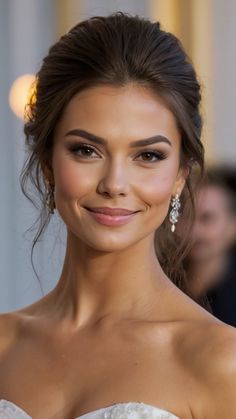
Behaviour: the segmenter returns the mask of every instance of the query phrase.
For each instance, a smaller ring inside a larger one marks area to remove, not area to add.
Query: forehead
[[[62,132],[77,128],[83,129],[91,132],[108,140],[114,138],[124,138],[134,139],[143,138],[158,134],[166,136],[174,143],[179,143],[180,139],[180,135],[174,116],[162,99],[153,93],[150,89],[140,86],[131,84],[124,87],[98,86],[87,89],[75,95],[66,107],[57,128],[56,132]]]

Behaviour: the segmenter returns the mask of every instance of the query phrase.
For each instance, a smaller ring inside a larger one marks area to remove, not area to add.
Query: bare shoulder
[[[17,311],[5,313],[0,314],[0,364],[3,357],[5,357],[6,353],[12,349],[19,341],[22,335],[25,335],[25,331],[29,328],[30,321],[33,317],[31,313],[31,306]]]
[[[217,372],[220,373],[225,374],[229,371],[233,372],[234,367],[236,372],[236,329],[222,322],[215,321],[217,322],[212,322],[206,323],[205,327],[202,327],[201,338],[199,341],[202,349],[199,355],[202,361],[205,365],[205,378],[209,378],[209,379],[214,381]],[[216,382],[218,385],[218,380]]]
[[[42,315],[45,311],[45,306],[47,305],[48,295],[27,306],[15,311],[6,313],[0,314],[0,363],[1,361],[2,355],[8,348],[12,348],[12,345],[16,344],[21,338],[38,331],[37,326],[41,324]]]
[[[12,313],[8,313],[0,314],[0,363],[2,358],[5,354],[12,346],[17,339],[18,334],[20,329],[21,320],[21,316],[17,313],[13,312]]]
[[[236,332],[234,328],[224,324],[216,325],[210,332],[209,338],[210,340],[205,350],[205,356],[203,360],[203,366],[205,370],[205,377],[206,391],[208,395],[206,408],[207,417],[212,418],[219,418],[226,417],[230,419],[236,417],[236,346]]]
[[[202,396],[199,402],[201,406],[201,416],[209,419],[236,418],[236,331],[233,327],[229,326],[209,315],[210,316],[193,323],[192,328],[187,331],[185,346],[183,352],[187,366],[199,388]]]

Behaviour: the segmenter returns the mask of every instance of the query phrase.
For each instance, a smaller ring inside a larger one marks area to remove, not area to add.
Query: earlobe
[[[180,197],[184,188],[185,184],[185,180],[180,181],[176,182],[172,192],[172,197],[176,197],[174,196],[178,195],[178,197]]]
[[[173,195],[174,197],[177,193],[179,197],[180,197],[185,185],[187,177],[189,176],[190,171],[188,167],[184,168],[180,168],[178,173],[177,177],[173,191]]]

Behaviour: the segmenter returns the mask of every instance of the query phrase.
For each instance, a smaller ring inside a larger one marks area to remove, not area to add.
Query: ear
[[[190,169],[187,167],[180,167],[178,172],[177,177],[172,190],[172,196],[174,196],[177,194],[180,196],[185,185],[186,180],[189,175]]]

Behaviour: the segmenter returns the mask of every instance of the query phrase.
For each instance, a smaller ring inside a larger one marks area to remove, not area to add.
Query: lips
[[[85,208],[89,215],[91,217],[97,222],[100,224],[110,227],[118,227],[126,224],[130,222],[140,211],[132,211],[127,209],[119,208],[100,207],[96,207],[88,208],[90,207],[85,207]]]
[[[92,212],[97,213],[113,216],[123,216],[133,214],[139,211],[134,211],[126,209],[120,208],[99,207],[84,207],[88,210]]]

